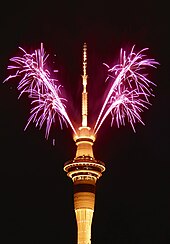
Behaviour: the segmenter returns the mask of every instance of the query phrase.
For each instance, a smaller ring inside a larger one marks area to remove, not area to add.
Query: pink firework
[[[115,120],[118,127],[121,125],[125,125],[126,121],[130,123],[134,131],[135,131],[134,123],[139,122],[143,124],[140,113],[150,105],[149,98],[150,96],[154,96],[152,92],[151,86],[156,85],[152,81],[147,78],[147,74],[143,72],[147,69],[145,68],[152,67],[156,68],[157,63],[154,59],[148,59],[144,53],[148,48],[143,49],[137,53],[134,52],[134,45],[127,56],[126,52],[121,49],[120,54],[120,58],[119,63],[111,68],[106,64],[108,71],[108,76],[106,80],[111,79],[111,86],[105,100],[101,110],[94,127],[94,133],[96,134],[106,118],[110,113],[112,117],[111,126]]]
[[[60,122],[61,128],[63,122],[70,125],[74,133],[76,132],[72,123],[68,116],[65,103],[68,101],[61,96],[61,85],[57,85],[57,79],[52,79],[49,71],[46,67],[46,61],[48,57],[44,51],[43,44],[41,44],[41,48],[37,50],[33,53],[29,55],[24,49],[20,48],[24,53],[22,57],[14,57],[9,60],[15,64],[15,65],[8,66],[8,69],[15,70],[15,74],[8,77],[5,81],[15,77],[22,77],[18,85],[18,89],[20,92],[20,97],[23,93],[27,93],[30,99],[32,99],[32,103],[33,107],[30,112],[30,116],[27,123],[26,128],[29,124],[32,121],[41,128],[45,121],[46,123],[46,131],[45,135],[47,139],[48,138],[51,126],[54,121],[55,123],[56,115],[57,115]]]
[[[148,79],[148,76],[145,72],[146,68],[151,67],[155,68],[159,63],[152,59],[148,59],[144,53],[149,49],[147,48],[143,49],[139,52],[135,54],[134,45],[128,55],[122,48],[120,52],[119,64],[110,67],[109,65],[105,64],[108,69],[108,75],[106,80],[110,80],[110,88],[93,129],[94,133],[96,134],[109,114],[112,116],[111,125],[116,122],[117,126],[125,125],[128,121],[130,124],[135,132],[135,123],[138,122],[144,124],[141,117],[141,113],[150,105],[149,98],[153,95],[151,87],[156,85],[152,81]],[[57,116],[59,120],[61,128],[62,128],[63,121],[67,126],[69,124],[73,132],[77,134],[75,129],[66,111],[66,104],[67,100],[63,97],[62,98],[61,88],[56,79],[52,79],[49,71],[46,67],[47,56],[44,51],[43,44],[41,44],[41,49],[35,50],[32,54],[28,54],[24,49],[20,48],[24,53],[22,57],[14,57],[9,60],[15,64],[15,65],[8,66],[8,69],[15,71],[14,75],[10,75],[5,81],[17,77],[21,78],[18,85],[18,89],[20,92],[20,97],[23,93],[27,93],[32,100],[32,107],[28,121],[25,129],[29,125],[31,121],[41,128],[46,121],[46,139],[49,135],[51,126],[55,121]]]

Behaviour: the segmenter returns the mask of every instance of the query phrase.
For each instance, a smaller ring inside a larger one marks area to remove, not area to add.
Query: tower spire
[[[82,101],[82,127],[87,127],[87,123],[88,107],[88,94],[86,90],[87,82],[87,77],[88,77],[86,72],[87,66],[87,45],[88,44],[84,43],[83,50],[83,74],[82,76],[83,80],[83,84]]]

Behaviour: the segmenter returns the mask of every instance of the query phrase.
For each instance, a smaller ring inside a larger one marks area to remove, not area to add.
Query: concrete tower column
[[[77,225],[77,244],[91,244],[91,229],[93,214],[95,207],[95,200],[96,184],[97,180],[102,176],[102,172],[105,171],[105,167],[104,163],[100,161],[95,159],[93,155],[92,144],[93,146],[92,136],[83,135],[85,137],[76,137],[79,142],[81,138],[81,144],[76,142],[77,148],[76,157],[72,160],[65,163],[64,169],[67,173],[68,177],[72,178],[73,183],[74,195],[74,208],[76,217]],[[89,133],[89,131],[91,130],[87,129]]]

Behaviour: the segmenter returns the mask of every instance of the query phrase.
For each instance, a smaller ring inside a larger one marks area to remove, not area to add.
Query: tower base
[[[91,209],[79,209],[75,210],[75,211],[77,223],[77,230],[78,228],[77,234],[78,232],[77,240],[77,244],[91,244],[91,226],[92,222],[93,214],[94,211]]]

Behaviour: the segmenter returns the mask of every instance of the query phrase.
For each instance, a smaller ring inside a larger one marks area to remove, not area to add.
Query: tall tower
[[[93,144],[95,140],[95,136],[90,127],[88,127],[88,123],[87,119],[88,113],[88,104],[87,81],[87,75],[86,71],[87,65],[87,46],[84,42],[83,53],[83,70],[82,81],[83,85],[82,100],[82,126],[78,130],[77,134],[73,138],[76,144],[77,148],[76,155],[74,159],[69,161],[65,163],[63,170],[67,172],[67,176],[71,178],[73,182],[74,190],[74,207],[76,216],[77,226],[77,244],[91,244],[91,228],[94,209],[95,203],[95,191],[97,179],[98,179],[102,176],[102,172],[105,171],[105,164],[100,161],[95,159],[93,153]]]

